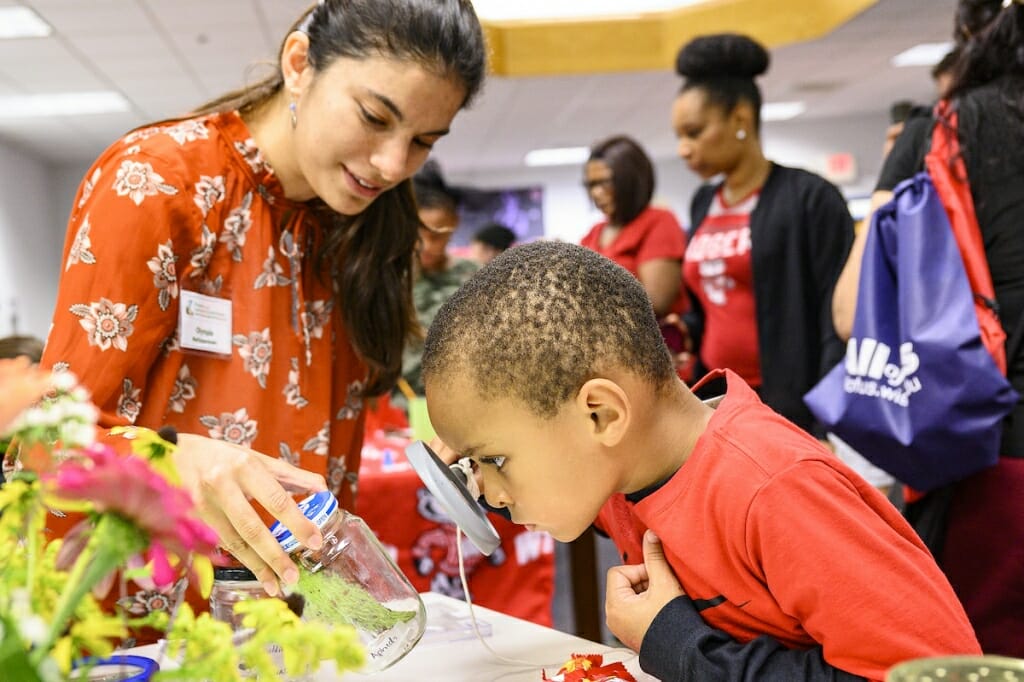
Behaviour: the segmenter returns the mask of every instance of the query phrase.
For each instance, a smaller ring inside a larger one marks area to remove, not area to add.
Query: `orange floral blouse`
[[[134,131],[108,148],[89,171],[73,203],[56,308],[42,364],[74,372],[91,392],[103,427],[132,424],[154,428],[171,424],[179,430],[242,445],[323,475],[343,506],[353,509],[362,440],[363,392],[368,371],[347,340],[330,286],[314,274],[312,264],[323,234],[303,204],[289,201],[237,111],[151,126]],[[219,355],[182,349],[179,337],[179,306],[185,290],[231,300],[231,355]]]

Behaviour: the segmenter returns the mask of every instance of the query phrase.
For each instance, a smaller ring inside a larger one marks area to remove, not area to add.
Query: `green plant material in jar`
[[[312,572],[302,567],[295,591],[303,595],[305,599],[304,616],[314,620],[330,623],[347,623],[374,635],[382,633],[400,623],[408,622],[417,616],[417,611],[394,610],[380,603],[362,587],[328,571]]]

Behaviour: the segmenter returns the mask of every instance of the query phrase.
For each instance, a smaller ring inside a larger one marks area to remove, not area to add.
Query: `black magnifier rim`
[[[428,445],[422,441],[414,441],[405,448],[407,459],[428,489],[438,501],[450,517],[483,554],[489,556],[501,545],[501,539],[483,510],[469,493],[466,487]]]

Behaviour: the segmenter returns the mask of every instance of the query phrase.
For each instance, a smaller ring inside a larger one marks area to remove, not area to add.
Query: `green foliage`
[[[400,623],[406,622],[416,617],[417,611],[395,611],[381,604],[362,587],[326,570],[312,572],[302,568],[296,590],[306,599],[304,616],[327,623],[345,623],[353,625],[376,636]]]
[[[322,623],[302,622],[281,599],[268,599],[242,601],[235,605],[236,613],[243,615],[242,630],[234,634],[229,624],[215,620],[206,613],[196,616],[186,604],[182,606],[168,636],[169,642],[168,655],[182,667],[177,670],[162,670],[154,679],[160,682],[206,679],[215,682],[241,680],[241,669],[254,679],[274,682],[315,671],[323,661],[332,660],[339,674],[361,668],[365,662],[365,652],[354,629],[346,626],[329,627]]]

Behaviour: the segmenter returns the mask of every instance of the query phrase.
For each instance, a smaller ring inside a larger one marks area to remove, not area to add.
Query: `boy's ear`
[[[580,388],[576,396],[575,404],[582,417],[588,420],[591,435],[605,446],[616,446],[624,437],[631,419],[631,404],[626,393],[620,385],[606,378],[596,378],[588,381]]]

